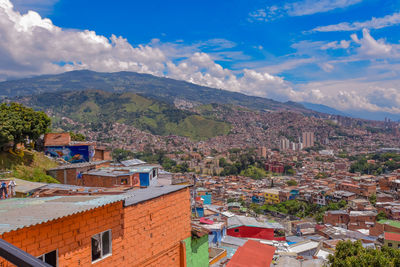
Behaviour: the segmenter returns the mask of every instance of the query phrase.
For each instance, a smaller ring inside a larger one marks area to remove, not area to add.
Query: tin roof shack
[[[16,182],[15,190],[16,194],[16,197],[28,197],[30,196],[42,188],[43,188],[49,184],[43,183],[33,182],[19,179],[15,178],[10,179],[13,180]]]
[[[132,168],[130,168],[130,171],[135,173],[139,173],[140,188],[141,187],[146,187],[150,186],[157,185],[158,181],[158,173],[159,167],[157,166],[147,165],[149,166],[139,166]]]
[[[310,240],[306,240],[306,241],[301,242],[290,245],[288,250],[290,251],[288,252],[296,253],[297,256],[306,257],[311,257],[315,255],[317,251],[320,246],[320,242],[318,242]]]
[[[308,235],[315,234],[315,230],[316,224],[315,222],[301,221],[295,221],[291,222],[292,233],[298,236]]]
[[[47,174],[58,180],[60,183],[74,185],[82,185],[82,173],[95,169],[103,167],[106,167],[110,165],[110,161],[98,161],[94,162],[78,163],[64,165],[51,169],[47,170]]]
[[[69,133],[49,133],[44,135],[44,150],[45,154],[62,160],[66,162],[73,163],[79,163],[86,162],[107,160],[111,160],[111,153],[106,147],[102,146],[97,146],[95,142],[79,142],[71,141],[71,137]]]
[[[236,237],[249,238],[254,238],[268,240],[285,241],[285,236],[284,229],[282,225],[278,223],[264,222],[258,222],[255,218],[251,217],[241,216],[235,216],[228,218],[228,224],[227,235]]]
[[[109,266],[182,266],[186,264],[184,253],[184,240],[191,237],[190,208],[190,200],[189,189],[184,186],[165,186],[134,190],[131,192],[120,195],[96,196],[61,196],[41,198],[8,199],[0,202],[0,212],[8,216],[0,216],[0,238],[36,257],[39,257],[53,266]],[[0,258],[0,266],[12,266],[7,262]]]
[[[82,185],[86,186],[99,187],[133,187],[139,184],[139,173],[130,172],[129,170],[121,169],[107,168],[101,169],[97,169],[91,170],[82,174]]]
[[[131,187],[144,187],[153,186],[158,184],[158,170],[159,166],[155,165],[143,165],[145,166],[125,167],[111,167],[91,170],[86,172],[82,173],[82,185],[86,186],[107,187],[114,187],[118,186]]]

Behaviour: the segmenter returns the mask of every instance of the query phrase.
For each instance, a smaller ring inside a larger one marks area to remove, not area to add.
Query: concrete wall
[[[191,237],[190,237],[184,240],[186,253],[186,261],[187,267],[205,267],[209,265],[208,235],[205,235],[199,238]]]

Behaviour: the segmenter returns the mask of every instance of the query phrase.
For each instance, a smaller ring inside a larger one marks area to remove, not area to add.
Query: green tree
[[[370,266],[383,267],[391,267],[400,266],[400,250],[391,248],[385,246],[380,249],[367,249],[363,247],[361,241],[352,242],[350,241],[343,241],[338,243],[336,247],[335,254],[328,256],[329,266],[336,267],[366,267]]]
[[[80,133],[76,133],[71,131],[70,133],[69,131],[71,138],[71,140],[74,141],[84,141],[86,140],[86,136]]]
[[[249,166],[247,169],[243,170],[240,174],[243,176],[250,177],[254,179],[261,179],[265,177],[266,177],[266,172],[262,169],[258,168],[254,166]]]
[[[133,158],[135,154],[131,151],[117,148],[112,151],[112,157],[114,161],[119,162],[129,159]]]
[[[370,203],[375,206],[375,205],[377,201],[376,194],[372,194],[369,198]]]
[[[8,143],[12,142],[15,148],[17,144],[21,143],[26,145],[26,141],[27,139],[35,141],[43,134],[47,132],[51,123],[50,118],[43,112],[34,110],[17,103],[4,103],[0,105],[0,148],[2,148]]]
[[[228,164],[225,158],[223,157],[219,159],[219,167],[223,168]]]
[[[378,221],[382,220],[387,219],[387,215],[383,212],[379,212],[377,216],[377,221]]]

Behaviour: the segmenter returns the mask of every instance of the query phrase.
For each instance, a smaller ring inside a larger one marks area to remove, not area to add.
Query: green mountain
[[[50,112],[56,116],[56,121],[62,117],[67,117],[93,128],[105,123],[110,125],[114,122],[117,122],[133,126],[139,129],[147,131],[157,135],[174,135],[185,136],[197,140],[210,138],[215,136],[228,134],[230,130],[231,126],[227,123],[192,112],[180,110],[168,103],[138,95],[130,92],[120,93],[113,93],[97,90],[81,91],[55,92],[22,97],[17,97],[15,100],[36,109]]]
[[[176,99],[182,99],[203,104],[208,104],[213,103],[238,105],[257,110],[286,110],[297,111],[307,114],[316,114],[316,113],[295,102],[289,102],[283,103],[269,99],[245,95],[240,93],[234,92],[197,85],[183,81],[132,72],[101,73],[85,70],[68,72],[56,75],[46,75],[23,79],[0,82],[0,98],[13,97],[48,92],[93,90],[100,90],[117,93],[126,92],[138,93],[141,95],[171,103]]]

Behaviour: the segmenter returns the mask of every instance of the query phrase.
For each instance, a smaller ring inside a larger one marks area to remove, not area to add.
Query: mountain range
[[[0,98],[10,98],[43,93],[67,91],[100,90],[115,93],[131,92],[172,104],[177,100],[184,100],[189,101],[195,104],[208,104],[212,103],[236,105],[245,107],[250,109],[264,111],[292,111],[299,112],[306,115],[321,116],[325,114],[336,115],[375,120],[382,120],[387,117],[393,120],[400,120],[400,114],[395,114],[380,112],[372,112],[355,110],[351,111],[343,112],[331,107],[324,105],[305,102],[298,103],[290,101],[284,103],[270,99],[247,95],[240,93],[198,85],[184,81],[178,80],[146,74],[131,72],[121,72],[105,73],[86,70],[78,70],[52,75],[43,75],[30,78],[19,79],[0,82]]]
[[[212,116],[179,109],[173,105],[168,103],[135,94],[130,92],[118,93],[114,93],[97,90],[87,90],[83,91],[68,91],[44,93],[26,96],[17,97],[12,99],[35,109],[44,111],[52,115],[53,128],[60,127],[64,130],[81,130],[79,129],[74,129],[74,121],[82,125],[95,131],[102,131],[115,122],[132,126],[138,129],[149,132],[156,135],[176,135],[188,137],[194,140],[198,140],[207,139],[216,136],[228,134],[231,128],[230,124],[219,120]],[[63,118],[71,119],[73,123],[64,123]]]
[[[273,110],[287,110],[300,112],[304,114],[316,115],[316,112],[306,108],[300,104],[293,102],[288,102],[284,103],[260,97],[250,96],[240,93],[234,92],[202,86],[183,81],[132,72],[125,72],[103,73],[86,70],[79,70],[53,75],[45,75],[29,78],[0,82],[0,98],[8,98],[44,93],[66,91],[99,90],[116,93],[127,92],[131,92],[173,104],[176,99],[180,99],[201,104],[208,104],[213,103],[239,105],[252,109],[268,111]]]

